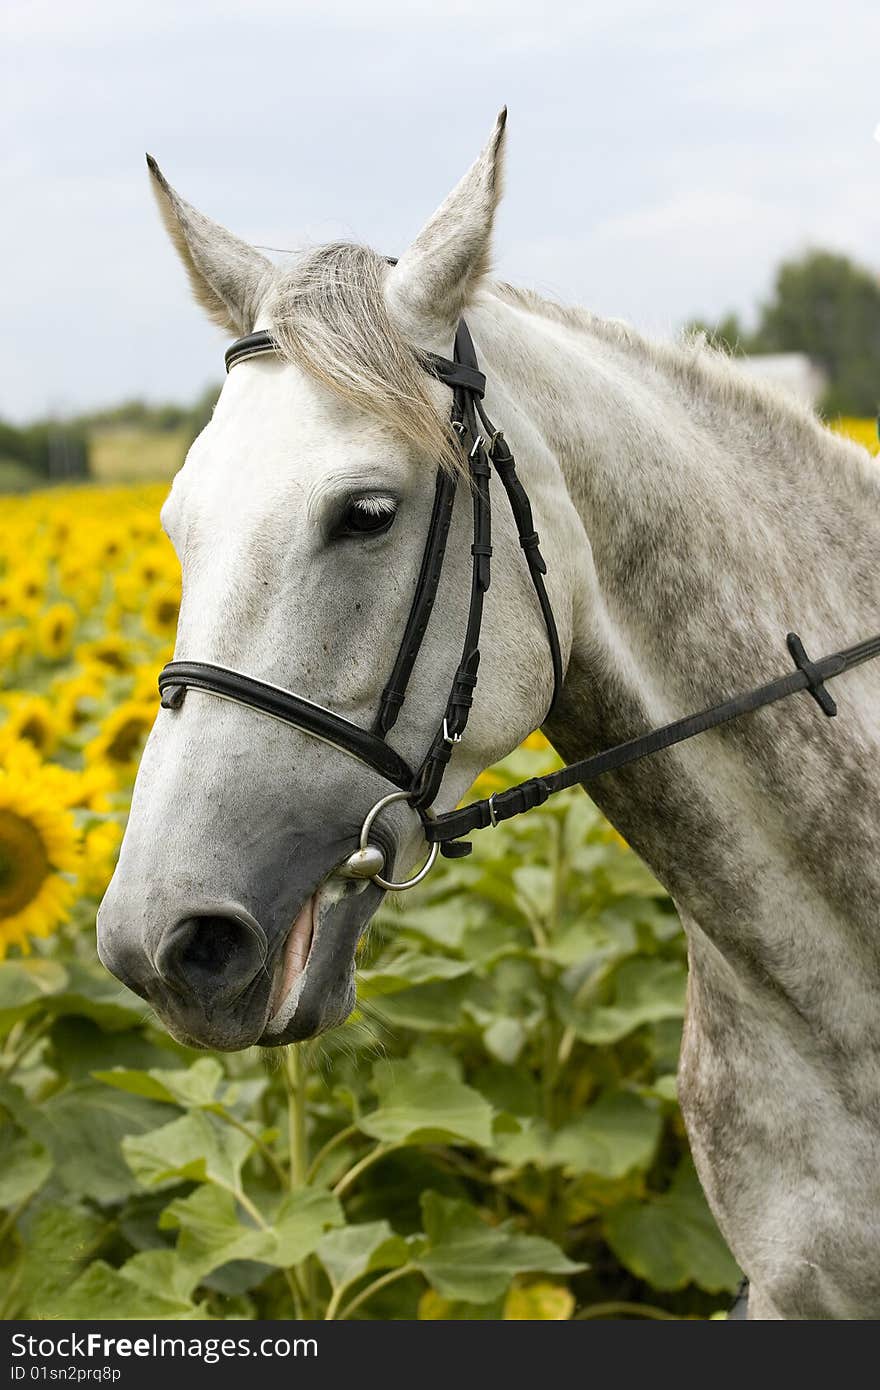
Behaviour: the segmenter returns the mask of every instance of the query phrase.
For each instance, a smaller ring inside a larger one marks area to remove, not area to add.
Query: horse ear
[[[501,194],[503,153],[507,111],[505,106],[499,114],[487,145],[456,187],[443,202],[390,273],[385,287],[389,310],[409,336],[420,342],[449,338],[473,292],[489,267],[494,216]]]
[[[164,224],[187,272],[196,299],[219,325],[238,334],[245,334],[252,330],[274,268],[269,260],[183,200],[166,181],[153,157],[146,155],[152,186]]]

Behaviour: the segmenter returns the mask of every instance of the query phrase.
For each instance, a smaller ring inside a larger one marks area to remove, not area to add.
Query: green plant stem
[[[307,1120],[307,1094],[308,1054],[301,1044],[288,1047],[285,1059],[285,1073],[288,1103],[289,1169],[289,1187],[291,1191],[309,1183],[309,1162]],[[309,1256],[292,1271],[292,1276],[302,1292],[305,1311],[309,1317],[313,1314],[315,1306],[315,1273],[313,1260]]]
[[[431,1150],[438,1162],[446,1165],[448,1169],[458,1172],[484,1185],[490,1180],[487,1171],[459,1154],[454,1149],[446,1148],[438,1148]]]
[[[21,1276],[21,1272],[19,1268],[16,1272],[11,1281],[5,1297],[0,1308],[0,1321],[7,1320],[10,1312],[14,1306],[16,1296],[18,1292]]]
[[[542,1105],[545,1122],[552,1127],[556,1120],[556,1089],[560,1071],[560,1052],[562,1028],[556,1021],[554,1011],[551,1006],[551,992],[554,972],[549,962],[541,962],[540,971],[545,983],[545,997],[547,1001],[547,1016],[544,1026],[544,1043],[541,1073]],[[548,939],[552,941],[557,936],[560,922],[566,867],[563,845],[563,832],[561,824],[554,822],[551,862],[551,898],[545,925]]]
[[[53,1016],[48,1016],[29,1032],[25,1029],[20,1036],[22,1040],[19,1046],[10,1053],[0,1068],[0,1078],[5,1079],[11,1075],[35,1045],[49,1029],[54,1021]]]
[[[348,1139],[360,1133],[358,1126],[352,1123],[336,1133],[320,1149],[310,1164],[307,1174],[307,1182],[311,1183],[316,1176],[322,1164],[333,1150]]]
[[[656,1320],[681,1320],[678,1315],[652,1305],[620,1301],[592,1304],[574,1315],[576,1320],[607,1318],[624,1315]]]
[[[225,1121],[234,1127],[251,1140],[272,1171],[281,1186],[285,1188],[288,1184],[288,1176],[267,1144],[250,1128],[229,1111],[224,1108],[215,1112]]]
[[[232,1187],[226,1184],[217,1184],[229,1191],[251,1218],[259,1229],[265,1232],[271,1229],[255,1204],[240,1187]],[[290,1269],[283,1269],[283,1275],[291,1293],[296,1320],[302,1320],[305,1312],[305,1301],[295,1271]]]
[[[23,1213],[36,1195],[35,1191],[26,1197],[13,1208],[8,1213],[0,1226],[0,1246],[1,1246],[19,1218]]]
[[[368,1285],[348,1303],[346,1307],[338,1315],[338,1320],[345,1320],[358,1308],[382,1288],[386,1287],[397,1280],[412,1273],[416,1272],[417,1267],[410,1262],[400,1267],[388,1272]],[[330,1317],[329,1305],[326,1317]]]
[[[297,1279],[295,1270],[287,1268],[282,1271],[292,1298],[295,1319],[299,1321],[304,1319],[305,1301]]]
[[[288,1126],[290,1157],[289,1184],[291,1189],[305,1184],[308,1179],[308,1151],[306,1097],[306,1059],[303,1055],[302,1045],[293,1045],[288,1048],[285,1062],[288,1102]]]
[[[365,1171],[386,1155],[405,1146],[401,1143],[379,1143],[376,1147],[349,1169],[336,1184],[332,1190],[334,1195],[341,1198]]]
[[[558,1064],[560,1068],[564,1067],[570,1059],[571,1054],[578,1036],[575,1031],[571,1026],[567,1026],[563,1031],[559,1044],[557,1055]]]
[[[231,1192],[236,1200],[248,1214],[260,1230],[265,1232],[270,1229],[256,1205],[240,1187],[230,1187],[225,1184],[217,1184],[226,1187],[226,1190]]]

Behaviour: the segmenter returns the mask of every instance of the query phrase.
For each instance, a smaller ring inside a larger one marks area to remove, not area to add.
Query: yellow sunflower
[[[46,586],[46,577],[45,570],[36,566],[25,566],[17,569],[12,579],[11,586],[15,610],[23,614],[32,613],[43,602]]]
[[[80,612],[87,613],[99,603],[104,585],[104,573],[97,565],[89,566],[78,559],[66,560],[59,566],[58,583],[63,592],[74,599]]]
[[[84,840],[84,849],[81,881],[82,889],[86,894],[99,898],[104,894],[114,871],[123,833],[120,825],[113,821],[107,819],[87,831]]]
[[[48,700],[41,696],[18,693],[6,698],[7,718],[0,731],[5,738],[24,739],[30,742],[38,752],[44,755],[51,751],[57,740],[59,729],[56,715]]]
[[[26,955],[30,949],[29,938],[47,936],[66,919],[76,888],[70,878],[79,868],[78,835],[71,811],[57,807],[50,788],[40,777],[13,767],[0,774],[0,959],[11,945],[18,945]]]
[[[154,545],[145,549],[135,562],[133,572],[145,587],[153,585],[162,580],[179,579],[179,569],[177,559],[170,545]]]
[[[134,773],[145,741],[155,718],[156,707],[137,700],[128,700],[119,705],[106,720],[98,737],[89,744],[86,751],[88,765],[108,763],[119,773],[129,775]]]
[[[29,648],[29,637],[28,630],[24,627],[11,627],[0,635],[0,673],[7,676],[19,663]]]
[[[70,652],[77,623],[77,614],[70,603],[59,602],[52,605],[42,613],[37,624],[36,643],[38,652],[49,661],[58,662],[66,658]]]
[[[113,672],[124,673],[131,671],[136,663],[137,655],[126,638],[116,633],[110,633],[97,640],[82,644],[76,649],[77,660],[86,665],[95,664]]]
[[[107,675],[106,668],[94,666],[83,673],[67,679],[59,679],[52,683],[52,697],[61,727],[68,731],[76,729],[96,716],[98,705],[104,695],[104,685]]]
[[[526,737],[522,745],[525,749],[534,750],[549,751],[549,745],[546,738],[540,730],[536,730]]]
[[[143,619],[148,629],[160,638],[166,638],[175,632],[180,608],[180,593],[168,586],[151,595],[144,610]]]

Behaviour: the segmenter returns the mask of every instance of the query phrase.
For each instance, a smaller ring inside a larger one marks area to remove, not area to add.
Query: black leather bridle
[[[281,720],[357,759],[398,788],[372,806],[361,828],[360,846],[337,872],[355,878],[372,879],[385,890],[403,890],[424,879],[441,851],[446,857],[462,857],[472,849],[461,837],[496,824],[542,804],[550,794],[594,779],[735,718],[806,689],[828,717],[838,711],[823,682],[880,655],[880,635],[813,663],[797,634],[789,633],[786,641],[796,669],[774,681],[558,770],[439,816],[431,810],[453,751],[464,735],[477,682],[484,596],[490,584],[491,534],[490,478],[493,467],[505,490],[547,633],[553,672],[553,695],[547,719],[556,707],[564,675],[558,634],[544,579],[546,571],[528,497],[503,434],[489,420],[482,402],[486,384],[467,326],[461,320],[456,334],[453,360],[426,353],[419,358],[426,371],[452,389],[451,424],[463,453],[474,510],[470,599],[463,648],[441,722],[419,767],[414,770],[386,741],[405,700],[408,683],[424,639],[439,584],[459,477],[456,471],[442,464],[438,467],[431,516],[413,599],[401,642],[372,727],[369,731],[297,694],[226,667],[204,662],[172,661],[158,675],[162,707],[178,710],[189,688],[204,691]],[[430,850],[426,863],[413,877],[398,883],[382,877],[385,855],[368,841],[374,820],[389,804],[406,800],[419,814]],[[272,334],[261,330],[235,341],[225,354],[226,370],[249,358],[279,352]]]

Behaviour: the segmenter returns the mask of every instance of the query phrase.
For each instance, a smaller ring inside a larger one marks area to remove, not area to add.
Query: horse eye
[[[395,519],[397,507],[394,499],[389,497],[362,497],[350,501],[346,507],[340,527],[342,534],[352,536],[377,535],[389,530]]]

